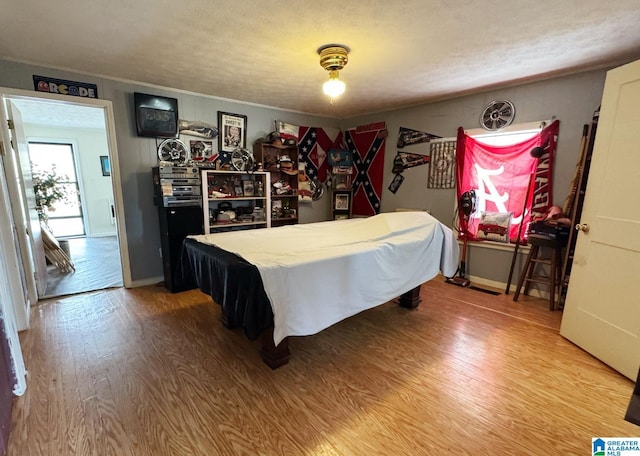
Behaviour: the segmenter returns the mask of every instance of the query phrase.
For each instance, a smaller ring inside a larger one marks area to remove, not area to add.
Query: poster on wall
[[[232,152],[238,148],[246,148],[247,141],[246,137],[247,125],[247,116],[218,111],[218,129],[220,133],[218,137],[219,141],[218,150],[221,152]]]

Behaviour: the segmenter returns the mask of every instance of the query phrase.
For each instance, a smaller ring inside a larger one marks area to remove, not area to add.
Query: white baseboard
[[[469,275],[468,277],[472,285],[482,285],[487,286],[501,290],[506,290],[506,282],[500,282],[476,276]],[[541,290],[532,287],[529,292],[529,296],[545,299],[549,299],[549,295],[548,290]],[[517,286],[517,281],[510,284],[510,293],[515,293]]]

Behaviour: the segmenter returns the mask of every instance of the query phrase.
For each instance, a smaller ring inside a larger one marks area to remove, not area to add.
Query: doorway
[[[104,157],[110,157],[103,110],[97,107],[58,104],[36,100],[13,100],[12,105],[19,110],[23,130],[28,146],[30,164],[35,178],[39,176],[55,176],[55,186],[63,196],[43,210],[45,222],[74,266],[73,269],[58,270],[54,264],[48,264],[47,288],[41,298],[49,298],[123,286],[122,268],[117,233],[111,173],[104,173]]]
[[[13,164],[10,168],[23,171],[17,176],[5,174],[12,194],[12,206],[19,232],[25,232],[20,225],[31,223],[32,229],[27,229],[28,240],[20,239],[20,248],[30,255],[31,260],[22,262],[30,297],[24,310],[18,304],[16,312],[28,313],[28,307],[43,298],[78,293],[117,286],[131,286],[131,275],[126,238],[123,221],[122,195],[120,189],[119,167],[112,105],[110,101],[29,92],[17,89],[2,88],[3,106],[2,118],[6,119],[0,132],[4,143],[9,144],[10,137],[13,147],[5,148]],[[61,278],[66,282],[79,285],[57,292],[54,287],[44,290],[47,281],[47,271],[52,265],[45,266],[43,245],[37,215],[34,222],[26,222],[35,215],[35,199],[31,185],[31,169],[27,154],[28,146],[27,141],[43,143],[65,143],[72,144],[77,170],[77,184],[82,195],[84,187],[82,218],[85,228],[85,235],[68,238],[72,260],[81,267]],[[84,262],[94,253],[92,264],[100,264],[101,271],[91,275],[98,278],[105,277],[104,270],[116,271],[108,282],[81,285],[81,274],[89,271]],[[28,328],[28,318],[19,318],[19,329]],[[102,244],[97,248],[93,248],[96,243]],[[110,266],[105,268],[108,257]],[[11,130],[6,129],[7,121]]]

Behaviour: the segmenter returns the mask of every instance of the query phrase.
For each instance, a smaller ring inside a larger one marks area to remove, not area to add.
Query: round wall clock
[[[515,117],[515,107],[510,101],[506,100],[491,101],[484,109],[480,117],[480,123],[483,128],[490,131],[496,131],[504,128],[510,125],[513,121]]]

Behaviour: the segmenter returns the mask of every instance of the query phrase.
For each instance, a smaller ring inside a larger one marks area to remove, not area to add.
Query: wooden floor
[[[634,384],[558,335],[561,313],[547,311],[547,302],[522,296],[515,304],[508,295],[495,296],[446,284],[438,278],[422,286],[423,301],[417,310],[408,310],[390,303],[355,316],[316,335],[291,339],[291,363],[273,372],[259,358],[255,345],[240,330],[229,331],[220,324],[220,308],[198,290],[172,295],[161,287],[110,290],[42,302],[32,313],[32,329],[21,335],[29,374],[27,394],[15,400],[8,456],[123,455],[490,455],[591,455],[591,437],[640,436],[640,428],[622,420]]]

